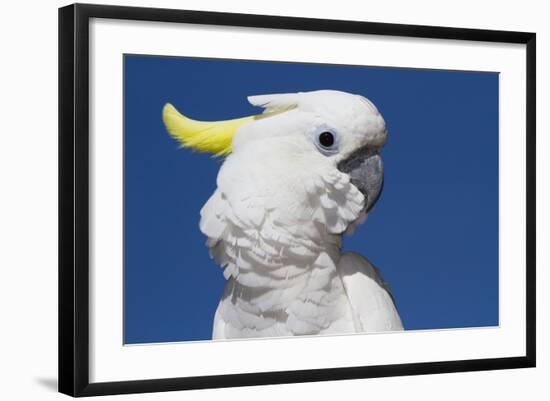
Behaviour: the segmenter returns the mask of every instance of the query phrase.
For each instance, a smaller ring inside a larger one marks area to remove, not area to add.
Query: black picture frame
[[[534,367],[536,363],[535,247],[536,241],[535,167],[536,75],[536,34],[532,33],[333,20],[164,9],[77,4],[59,8],[59,391],[72,396],[85,396],[211,388],[395,376]],[[527,154],[526,231],[526,355],[519,357],[466,360],[406,364],[225,375],[93,383],[89,381],[89,200],[89,72],[89,22],[91,18],[169,22],[212,25],[394,36],[524,44],[526,48],[526,150]]]

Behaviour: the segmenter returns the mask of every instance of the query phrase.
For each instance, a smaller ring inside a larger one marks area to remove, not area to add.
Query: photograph
[[[59,8],[58,287],[58,391],[74,397],[314,382],[398,377],[529,368],[536,367],[536,32],[449,24],[422,25],[405,22],[303,17],[202,10],[77,4]]]
[[[550,23],[543,1],[444,3],[436,0],[364,2],[353,1],[323,2],[229,0],[68,2],[7,2],[2,23],[2,104],[0,160],[2,175],[2,318],[0,367],[3,379],[0,400],[49,401],[99,397],[107,401],[332,401],[347,398],[417,401],[541,400],[549,393],[550,347],[540,346],[549,337],[550,277],[544,266],[550,265],[550,214],[543,211],[550,200],[549,115],[550,79],[543,78],[550,65]]]
[[[499,72],[233,59],[125,53],[123,59],[123,341],[125,345],[303,336],[324,336],[435,330],[462,330],[499,325]]]

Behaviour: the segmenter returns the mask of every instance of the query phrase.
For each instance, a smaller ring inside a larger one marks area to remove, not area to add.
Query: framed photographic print
[[[535,366],[535,33],[530,33],[207,12],[77,4],[59,9],[59,391],[74,396],[83,396],[529,367]]]

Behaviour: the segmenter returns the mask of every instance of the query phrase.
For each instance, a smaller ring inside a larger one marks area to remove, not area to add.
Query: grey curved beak
[[[384,180],[383,165],[382,160],[377,150],[366,148],[362,148],[355,152],[346,159],[340,162],[337,167],[340,171],[349,175],[352,183],[362,192],[365,197],[365,210],[368,214],[380,197],[383,187]]]

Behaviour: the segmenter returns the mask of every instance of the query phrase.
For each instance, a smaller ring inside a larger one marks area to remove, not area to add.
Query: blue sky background
[[[469,327],[498,325],[498,73],[484,73],[386,68],[159,57],[126,55],[124,65],[125,179],[124,224],[125,246],[124,309],[125,343],[165,342],[210,339],[213,316],[225,282],[220,268],[209,258],[204,238],[198,227],[200,209],[215,189],[216,176],[222,160],[184,150],[167,134],[161,119],[162,106],[169,101],[191,118],[209,120],[229,119],[260,112],[246,101],[247,95],[333,89],[364,95],[372,100],[383,114],[389,131],[389,140],[383,152],[385,168],[385,187],[381,198],[366,224],[360,227],[353,237],[345,237],[345,249],[361,252],[378,266],[391,287],[405,328],[409,330]]]

